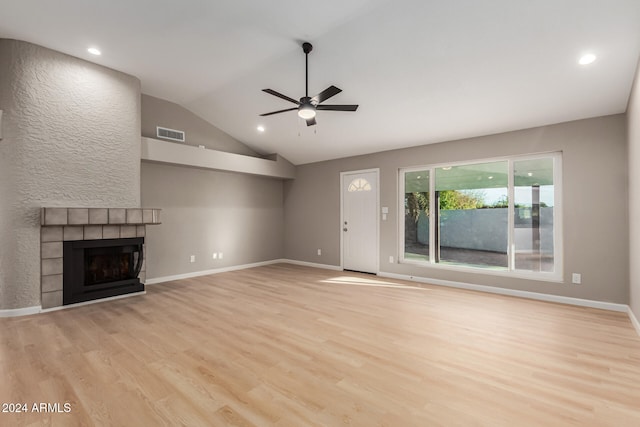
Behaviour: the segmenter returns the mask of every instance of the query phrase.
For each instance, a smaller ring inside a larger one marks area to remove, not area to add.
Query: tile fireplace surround
[[[153,225],[160,224],[160,209],[122,208],[59,208],[43,207],[41,211],[41,307],[45,309],[63,306],[63,241],[110,239],[137,237],[145,237],[146,231],[146,225]],[[145,283],[146,269],[146,261],[143,261],[142,269],[139,276],[141,282]]]

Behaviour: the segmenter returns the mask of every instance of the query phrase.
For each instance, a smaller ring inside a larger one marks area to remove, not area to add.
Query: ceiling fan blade
[[[292,107],[294,108],[285,109],[276,111],[263,114],[259,115],[262,116],[267,116],[280,113],[291,111],[298,110],[298,107]]]
[[[264,90],[262,91],[280,98],[296,104],[299,105],[300,103],[299,101],[295,100],[294,99],[282,94],[271,89],[262,89]]]
[[[342,91],[342,90],[332,85],[323,91],[312,97],[312,100],[317,101],[315,102],[320,103],[336,95]]]
[[[307,126],[311,126],[316,125],[316,121],[315,117],[313,117],[311,118],[306,120],[306,122]]]
[[[331,111],[356,111],[358,107],[358,105],[319,105],[315,108],[318,110]]]

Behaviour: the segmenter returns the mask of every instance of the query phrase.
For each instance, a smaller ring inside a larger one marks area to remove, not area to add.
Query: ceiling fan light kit
[[[316,117],[316,110],[311,103],[311,99],[307,97],[301,99],[301,104],[298,110],[298,117],[305,119],[310,119]]]
[[[312,51],[313,47],[310,43],[304,42],[302,46],[305,57],[305,96],[298,101],[271,89],[262,89],[267,93],[298,105],[296,107],[275,111],[263,114],[259,116],[267,116],[284,112],[297,110],[299,117],[306,120],[307,126],[312,126],[316,124],[316,113],[318,110],[329,111],[356,111],[359,105],[321,105],[321,103],[343,91],[332,85],[323,91],[312,97],[308,97],[308,54]]]

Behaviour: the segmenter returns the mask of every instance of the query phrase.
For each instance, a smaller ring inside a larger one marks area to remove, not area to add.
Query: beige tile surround
[[[61,306],[63,302],[63,242],[77,240],[94,240],[120,238],[145,237],[147,225],[155,225],[160,224],[160,209],[114,208],[50,208],[46,207],[41,209],[41,305],[43,309]],[[139,278],[144,284],[146,276],[146,260],[144,260]]]

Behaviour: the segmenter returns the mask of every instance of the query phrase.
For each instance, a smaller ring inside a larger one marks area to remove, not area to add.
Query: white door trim
[[[380,270],[380,187],[380,168],[371,168],[362,170],[346,171],[340,172],[340,220],[339,224],[340,242],[340,269],[344,270],[344,234],[343,230],[344,216],[344,179],[346,175],[366,173],[375,173],[376,187],[376,239],[375,237],[376,250],[375,275],[379,274]]]

